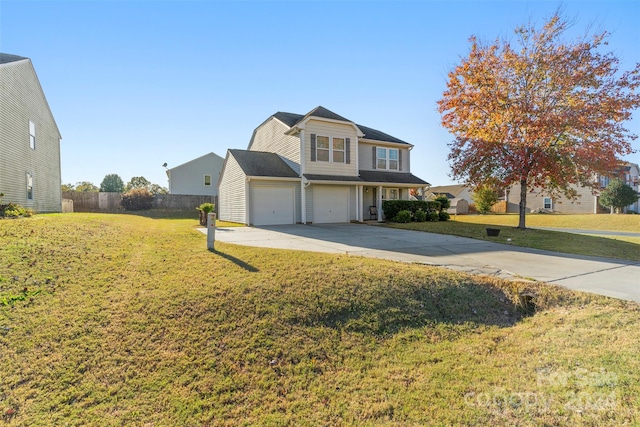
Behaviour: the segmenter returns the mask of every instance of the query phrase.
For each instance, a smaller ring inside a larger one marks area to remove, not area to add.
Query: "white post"
[[[209,213],[207,219],[207,248],[210,250],[214,250],[215,235],[216,215],[215,213]]]

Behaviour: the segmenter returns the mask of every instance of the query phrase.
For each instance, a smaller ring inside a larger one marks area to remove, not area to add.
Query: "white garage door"
[[[294,210],[294,187],[268,187],[258,186],[253,188],[253,225],[268,225],[291,224],[295,223]]]
[[[313,186],[313,223],[340,223],[349,221],[349,188],[340,186]]]

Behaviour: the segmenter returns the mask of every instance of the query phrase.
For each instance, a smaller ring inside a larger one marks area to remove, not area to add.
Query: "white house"
[[[428,187],[428,183],[410,172],[410,153],[413,145],[385,133],[356,123],[320,106],[305,115],[281,112],[272,115],[255,129],[247,150],[228,150],[219,182],[219,218],[224,220],[253,225],[329,223],[383,219],[382,201],[388,199],[409,199],[409,189]]]
[[[198,195],[218,196],[218,183],[224,159],[216,154],[212,152],[170,169],[166,171],[169,182],[169,194]]]
[[[3,203],[13,202],[38,212],[61,212],[62,208],[60,147],[61,135],[47,101],[31,60],[20,56],[0,53],[0,193],[4,193]]]

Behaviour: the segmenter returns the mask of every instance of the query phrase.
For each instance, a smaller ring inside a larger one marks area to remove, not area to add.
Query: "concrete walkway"
[[[603,258],[564,254],[460,237],[356,224],[324,224],[320,225],[296,225],[257,227],[229,227],[216,229],[216,241],[251,246],[344,254],[434,265],[474,274],[490,275],[508,279],[526,279],[553,283],[573,289],[640,302],[640,263],[636,262]]]

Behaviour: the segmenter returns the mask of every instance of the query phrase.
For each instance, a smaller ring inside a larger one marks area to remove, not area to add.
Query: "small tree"
[[[70,184],[62,184],[61,187],[62,192],[70,192],[75,191],[75,187],[74,185],[69,183]]]
[[[619,61],[615,54],[604,51],[610,33],[604,32],[573,41],[565,39],[570,23],[556,13],[540,28],[529,25],[516,28],[514,40],[504,39],[488,44],[471,37],[469,54],[449,73],[447,88],[438,104],[443,124],[455,137],[449,155],[454,179],[478,185],[492,178],[501,183],[502,187],[520,184],[519,228],[525,229],[527,193],[531,187],[544,188],[546,193],[576,197],[575,185],[596,187],[595,174],[612,170],[622,156],[632,153],[631,141],[637,137],[624,126],[640,103],[640,63],[628,71],[619,70]]]
[[[121,193],[124,189],[124,184],[122,178],[117,174],[107,174],[104,178],[100,185],[100,192],[116,192]]]
[[[484,184],[476,188],[472,196],[472,198],[476,206],[477,211],[482,214],[485,214],[491,212],[492,207],[498,200],[498,193],[493,185]]]
[[[84,181],[82,182],[78,182],[75,187],[75,191],[82,192],[98,192],[99,188],[92,183],[90,182]]]
[[[613,179],[602,192],[599,199],[599,204],[604,207],[609,207],[613,214],[615,209],[617,212],[621,212],[627,206],[636,202],[639,196],[638,193],[621,179]]]

